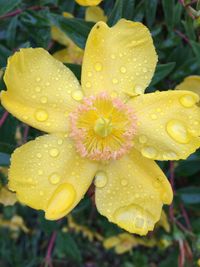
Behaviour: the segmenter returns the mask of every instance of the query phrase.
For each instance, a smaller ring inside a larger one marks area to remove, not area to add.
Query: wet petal
[[[73,43],[71,43],[68,47],[58,51],[53,54],[54,58],[55,58],[60,61],[64,63],[81,64],[83,56],[83,50],[78,47]]]
[[[101,0],[75,0],[79,5],[86,6],[95,6],[101,3],[103,1]]]
[[[178,90],[187,90],[192,91],[200,96],[200,76],[189,76],[185,78],[183,82],[178,85],[177,85],[175,89]]]
[[[12,114],[22,121],[38,129],[48,132],[62,132],[68,130],[68,114],[79,104],[80,97],[77,98],[77,93],[82,96],[79,83],[73,73],[60,62],[54,59],[48,52],[41,48],[32,49],[31,47],[27,49],[22,49],[9,58],[4,78],[7,87],[7,91],[2,91],[1,96],[2,105]]]
[[[200,109],[196,104],[199,100],[198,94],[188,91],[180,91],[174,91],[158,92],[139,96],[130,100],[129,103],[135,110],[138,124],[134,141],[134,145],[145,157],[160,160],[172,160],[185,159],[197,149],[200,145]]]
[[[96,193],[96,204],[100,213],[108,218],[108,220],[115,223],[119,226],[127,231],[141,235],[145,235],[149,231],[153,230],[155,224],[160,218],[163,203],[164,204],[170,204],[172,200],[172,192],[170,184],[161,170],[154,161],[144,158],[138,151],[134,150],[127,156],[125,156],[119,160],[113,161],[109,164],[102,167],[102,171],[97,173],[95,177]]]
[[[122,18],[116,25],[110,28],[103,22],[97,23],[90,32],[87,42],[83,61],[82,76],[82,85],[83,89],[87,95],[105,91],[115,95],[125,96],[138,94],[142,94],[150,82],[154,72],[157,60],[157,56],[155,50],[150,33],[146,27],[141,23],[129,21]]]
[[[59,219],[71,211],[78,203],[82,198],[90,185],[95,174],[96,168],[96,164],[82,158],[76,153],[70,140],[67,139],[61,136],[53,135],[45,135],[27,143],[21,147],[15,150],[12,156],[11,165],[9,175],[9,188],[17,193],[17,198],[23,203],[35,209],[45,210],[45,218],[52,220]]]
[[[91,6],[93,7],[89,7],[86,9],[85,18],[86,21],[90,21],[95,22],[102,21],[106,22],[107,21],[107,17],[104,13],[104,11],[101,7],[97,6]]]

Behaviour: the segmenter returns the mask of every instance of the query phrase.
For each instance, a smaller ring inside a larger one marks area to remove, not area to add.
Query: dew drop
[[[93,73],[89,72],[87,73],[88,77],[91,77],[93,75],[91,74]]]
[[[108,179],[106,173],[101,171],[99,171],[95,176],[95,180],[94,182],[95,186],[99,188],[103,188],[107,183]]]
[[[126,68],[125,67],[121,67],[120,70],[121,73],[126,73]]]
[[[37,77],[36,80],[38,82],[42,79],[39,77]]]
[[[59,154],[59,150],[57,148],[53,148],[50,150],[49,151],[50,156],[55,157],[57,157]]]
[[[44,96],[40,98],[40,102],[44,104],[47,103],[48,100],[47,97]]]
[[[193,95],[186,94],[188,95],[185,95],[180,98],[180,102],[184,107],[189,108],[195,105],[195,104],[197,100]]]
[[[38,153],[36,154],[37,158],[41,158],[42,156],[42,154],[40,153]]]
[[[177,120],[171,120],[167,123],[166,128],[167,132],[171,138],[175,140],[177,142],[183,144],[189,143],[191,137],[183,123]]]
[[[76,199],[76,192],[73,186],[74,185],[72,185],[68,183],[64,183],[64,184],[59,185],[57,189],[54,192],[48,203],[45,215],[46,219],[52,219],[52,220],[61,218],[62,217],[69,211]]]
[[[155,114],[151,114],[151,118],[152,120],[156,120],[157,119],[157,115]]]
[[[143,87],[139,85],[136,85],[135,88],[135,92],[138,94],[142,94],[143,92]]]
[[[95,70],[99,72],[100,71],[102,70],[102,64],[98,62],[95,64]]]
[[[151,147],[144,147],[141,152],[142,152],[142,155],[148,158],[155,158],[157,154],[157,150],[155,148]]]
[[[41,90],[41,88],[37,86],[35,89],[36,92],[40,92]]]
[[[121,185],[124,186],[125,186],[129,183],[128,182],[126,179],[122,179],[121,181]]]
[[[38,170],[38,175],[42,175],[43,173],[43,171],[42,170]]]
[[[46,111],[42,109],[38,109],[37,111],[36,109],[35,116],[36,120],[40,122],[46,121],[48,118],[48,113]]]
[[[86,82],[85,86],[88,88],[90,88],[91,87],[91,83],[90,82]]]
[[[147,137],[144,135],[143,135],[139,137],[139,141],[142,145],[143,144],[147,142]]]
[[[57,143],[59,144],[57,145],[62,145],[63,144],[63,140],[62,139],[58,139]]]
[[[39,191],[39,195],[42,196],[44,195],[44,192],[43,191]]]
[[[60,174],[54,173],[53,173],[49,176],[49,180],[51,184],[55,185],[59,183],[61,178],[59,175]]]
[[[113,84],[117,84],[118,82],[119,81],[115,78],[113,78],[112,81]]]
[[[83,92],[80,90],[75,90],[74,92],[73,90],[72,97],[73,99],[77,101],[79,101],[83,99]]]

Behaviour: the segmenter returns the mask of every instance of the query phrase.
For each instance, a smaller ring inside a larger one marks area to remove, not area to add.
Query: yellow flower
[[[79,5],[86,6],[95,6],[101,3],[103,0],[75,0]]]
[[[131,250],[131,249],[141,245],[144,246],[149,247],[153,247],[156,245],[156,241],[153,238],[149,239],[145,239],[138,237],[136,237],[127,233],[121,233],[123,234],[118,234],[120,235],[110,237],[104,240],[103,245],[106,249],[109,249],[114,248],[116,253],[118,254],[122,254],[127,252]]]
[[[197,265],[200,266],[200,257],[197,261]]]
[[[29,230],[26,226],[24,222],[23,218],[17,215],[14,216],[10,219],[12,220],[7,220],[2,218],[2,216],[0,216],[0,226],[3,227],[9,228],[11,230],[15,232],[15,231],[19,231],[20,229],[26,233],[30,232],[29,231]]]
[[[164,209],[161,214],[160,220],[159,221],[156,225],[156,227],[162,227],[166,232],[170,232],[170,225],[168,221],[166,213],[165,214]]]
[[[180,90],[189,90],[199,95],[200,97],[200,76],[190,76],[186,77],[182,83],[178,85],[175,89]]]
[[[55,26],[54,25],[51,29],[51,31],[52,39],[56,41],[61,44],[66,46],[66,48],[60,50],[54,53],[53,56],[60,61],[64,63],[70,63],[81,64],[82,62],[83,54],[83,50],[78,47],[64,32]],[[107,17],[104,15],[104,11],[100,7],[94,6],[93,7],[89,7],[86,9],[85,18],[86,21],[91,21],[95,22],[102,21],[106,21]],[[74,16],[73,15],[67,12],[63,12],[63,16],[67,18],[71,18]]]
[[[143,24],[122,19],[114,26],[110,28],[103,22],[97,23],[90,32],[86,46],[82,69],[81,86],[72,72],[60,62],[50,56],[48,52],[41,48],[33,49],[22,49],[9,58],[4,78],[8,91],[2,91],[1,96],[2,105],[17,118],[33,127],[48,133],[16,149],[12,156],[9,174],[9,189],[16,191],[18,200],[33,208],[44,210],[46,218],[50,220],[56,220],[68,214],[80,201],[91,184],[95,175],[95,200],[98,211],[112,222],[130,232],[144,235],[149,231],[153,230],[155,224],[160,218],[163,204],[170,204],[172,200],[172,192],[169,182],[154,160],[176,160],[186,158],[200,146],[200,109],[195,103],[200,99],[195,93],[187,91],[172,91],[143,94],[153,75],[157,61],[157,57],[149,31]],[[190,105],[185,105],[186,101],[190,101]]]
[[[17,200],[16,195],[15,193],[11,192],[5,187],[4,187],[0,189],[0,204],[1,202],[4,206],[8,206],[13,205],[15,204]]]

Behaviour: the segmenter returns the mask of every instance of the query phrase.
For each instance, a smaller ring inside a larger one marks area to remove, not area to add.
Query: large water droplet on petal
[[[195,103],[199,100],[197,99],[192,95],[187,94],[185,95],[180,98],[180,102],[184,107],[189,108],[195,105]]]
[[[45,215],[46,219],[53,220],[58,219],[62,217],[67,214],[68,211],[70,211],[70,209],[75,201],[76,197],[76,192],[74,188],[71,184],[67,183],[65,183],[58,186],[58,187],[54,192],[48,203]]]
[[[43,122],[47,120],[48,118],[48,114],[45,110],[41,109],[37,109],[39,110],[36,110],[35,115],[36,120],[40,122]]]
[[[151,147],[144,147],[141,152],[142,152],[142,155],[148,158],[155,158],[157,154],[157,150],[155,148]]]
[[[75,90],[74,92],[73,90],[72,97],[73,99],[77,101],[79,101],[83,99],[83,92],[80,90]]]
[[[172,120],[167,123],[166,128],[167,132],[171,138],[172,138],[177,142],[183,144],[189,143],[191,137],[186,128],[184,124],[181,122],[177,120]]]
[[[102,64],[98,62],[95,64],[95,70],[99,72],[100,71],[102,70]]]
[[[107,183],[108,178],[107,177],[106,173],[101,171],[100,171],[95,175],[95,179],[94,183],[96,187],[100,188],[104,187]]]

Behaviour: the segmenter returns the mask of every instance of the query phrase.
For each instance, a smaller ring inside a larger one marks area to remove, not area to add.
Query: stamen
[[[132,140],[136,130],[136,117],[133,110],[119,99],[115,98],[111,98],[108,94],[104,92],[96,96],[92,96],[84,99],[82,103],[75,112],[70,113],[71,131],[70,135],[73,139],[77,150],[81,155],[82,157],[86,157],[93,160],[102,160],[117,159],[119,158],[129,151],[133,144]]]

